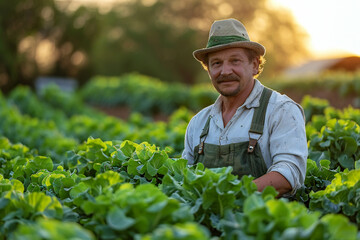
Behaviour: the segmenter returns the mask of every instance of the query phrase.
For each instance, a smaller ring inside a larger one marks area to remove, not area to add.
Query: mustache
[[[219,83],[231,81],[240,81],[240,78],[238,76],[234,75],[229,75],[227,76],[221,75],[216,78],[216,82]]]

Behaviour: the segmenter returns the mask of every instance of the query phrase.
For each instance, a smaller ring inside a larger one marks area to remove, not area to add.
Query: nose
[[[222,66],[221,73],[221,75],[228,75],[232,74],[232,69],[230,64],[226,62],[224,62]]]

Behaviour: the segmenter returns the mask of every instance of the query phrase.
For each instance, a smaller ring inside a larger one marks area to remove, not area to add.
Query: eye
[[[212,63],[211,61],[211,66],[217,66],[221,64],[221,62],[219,61],[213,61]]]

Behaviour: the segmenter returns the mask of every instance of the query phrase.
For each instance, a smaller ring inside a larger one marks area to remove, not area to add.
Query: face
[[[245,51],[243,48],[230,48],[208,54],[208,72],[214,86],[218,92],[222,95],[226,97],[232,97],[240,95],[246,92],[250,92],[253,86],[254,79],[253,76],[257,74],[258,70],[258,59],[255,58],[253,61],[249,61]]]

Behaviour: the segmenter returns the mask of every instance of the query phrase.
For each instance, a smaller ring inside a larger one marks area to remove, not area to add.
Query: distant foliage
[[[160,113],[170,114],[179,108],[184,107],[193,111],[197,111],[212,104],[219,95],[209,84],[197,85],[191,87],[180,83],[169,83],[163,82],[157,79],[134,73],[116,77],[108,77],[100,76],[92,78],[81,90],[81,94],[86,102],[96,105],[109,106],[125,105],[130,107],[132,111],[139,112],[146,115],[150,115]]]

